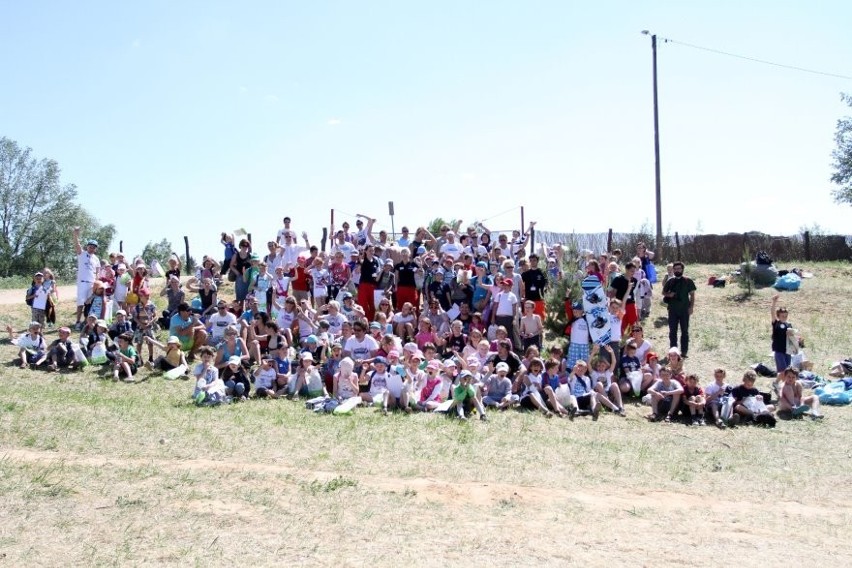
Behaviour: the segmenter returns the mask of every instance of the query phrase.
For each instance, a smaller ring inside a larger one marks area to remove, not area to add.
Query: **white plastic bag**
[[[92,364],[99,365],[105,364],[108,361],[106,348],[103,342],[99,341],[100,342],[95,343],[91,350],[90,361]]]
[[[554,394],[557,400],[562,406],[567,407],[571,405],[571,394],[570,389],[568,385],[563,383],[558,386]]]
[[[635,396],[639,396],[641,389],[643,375],[641,371],[632,371],[627,373],[627,377],[633,389]]]

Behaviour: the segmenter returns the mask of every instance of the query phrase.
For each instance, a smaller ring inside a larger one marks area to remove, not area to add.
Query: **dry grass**
[[[605,415],[597,422],[581,419],[572,423],[512,412],[492,416],[489,423],[462,424],[436,416],[381,416],[365,409],[347,417],[317,416],[288,401],[259,401],[213,409],[188,404],[189,384],[158,379],[129,386],[99,379],[93,369],[79,374],[48,375],[4,366],[0,368],[0,556],[11,565],[193,564],[210,565],[456,565],[484,561],[494,565],[542,564],[645,565],[696,563],[696,558],[748,556],[750,564],[765,565],[806,557],[830,567],[850,564],[845,528],[852,521],[847,466],[850,456],[849,408],[830,408],[825,422],[780,422],[775,430],[748,428],[723,431],[646,423],[642,408],[630,407],[627,420]],[[700,284],[715,267],[697,267],[698,309],[693,321],[693,348],[687,367],[707,379],[715,366],[725,366],[733,379],[755,360],[769,361],[768,289],[742,301],[739,288],[711,289]],[[809,340],[809,354],[821,371],[828,362],[849,354],[848,328],[852,272],[847,265],[814,265],[818,277],[806,282],[802,291],[784,296],[793,320]],[[654,345],[666,345],[667,328],[645,324]],[[9,314],[20,328],[26,320],[26,309],[16,308]],[[13,350],[5,344],[0,352],[8,362]]]

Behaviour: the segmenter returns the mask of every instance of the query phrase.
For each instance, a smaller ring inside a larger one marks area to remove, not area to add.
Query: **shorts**
[[[172,370],[176,368],[164,358],[160,360],[159,365],[159,369],[164,372],[167,372]]]
[[[592,394],[588,394],[575,397],[577,402],[577,406],[579,410],[591,410],[591,404]]]
[[[147,329],[138,329],[134,332],[133,337],[133,343],[139,344],[143,342],[143,338],[147,337],[152,339],[155,338],[153,328],[149,328]]]
[[[532,395],[528,394],[520,398],[520,407],[530,410],[539,410],[532,401]],[[547,408],[552,411],[555,411],[548,397],[542,396],[541,395],[541,399],[545,406]]]
[[[84,305],[86,301],[92,293],[93,286],[93,282],[87,282],[77,281],[76,300],[76,306],[79,307]]]
[[[774,356],[776,368],[776,373],[782,373],[785,369],[791,365],[792,361],[792,357],[790,354],[778,352],[774,352]]]
[[[489,396],[485,396],[482,400],[484,406],[499,406],[503,402],[503,398],[493,398]],[[511,394],[508,396],[512,404],[519,402],[519,396]]]

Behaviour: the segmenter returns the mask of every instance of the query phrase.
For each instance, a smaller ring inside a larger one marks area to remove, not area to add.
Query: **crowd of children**
[[[754,389],[754,374],[747,371],[740,385],[728,385],[725,370],[716,368],[713,382],[702,387],[696,374],[687,373],[677,345],[660,358],[644,335],[641,322],[650,312],[654,281],[652,255],[641,243],[632,259],[620,253],[582,256],[578,274],[597,278],[608,294],[608,341],[593,345],[582,299],[567,299],[570,320],[566,350],[557,344],[544,350],[545,291],[563,276],[564,251],[558,246],[527,254],[527,233],[493,236],[479,223],[457,237],[458,227],[443,226],[438,238],[421,226],[411,238],[406,227],[395,243],[382,231],[374,235],[372,218],[357,216],[357,231],[332,229],[333,241],[328,253],[310,245],[306,232],[301,245],[288,217],[264,257],[252,252],[251,242],[223,233],[224,262],[205,256],[195,275],[181,284],[181,264],[175,254],[167,262],[164,310],[159,314],[151,299],[147,265],[140,259],[128,264],[122,255],[110,255],[85,301],[77,342],[71,341],[72,329],[60,327],[57,339],[48,344],[41,333],[57,300],[55,280],[48,270],[37,273],[27,295],[33,318],[27,333],[17,337],[9,326],[22,368],[45,366],[50,370],[93,363],[111,366],[113,380],[134,381],[155,371],[193,379],[195,403],[213,405],[252,398],[305,398],[317,409],[332,410],[343,404],[374,405],[382,411],[442,411],[466,420],[474,410],[485,421],[488,409],[524,408],[551,417],[598,419],[603,409],[623,418],[627,399],[634,399],[650,406],[650,420],[725,427],[744,422],[773,425],[775,415],[821,417],[818,398],[804,395],[793,356],[800,351],[785,309],[772,304],[772,344],[778,374],[773,394]],[[234,300],[221,296],[227,281],[234,283]]]

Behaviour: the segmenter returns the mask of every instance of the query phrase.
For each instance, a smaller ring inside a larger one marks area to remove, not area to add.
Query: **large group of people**
[[[150,264],[115,253],[100,261],[97,241],[81,242],[78,228],[73,234],[77,259],[76,324],[58,329],[58,338],[48,344],[42,329],[55,322],[56,283],[48,269],[37,273],[26,297],[33,317],[27,333],[17,336],[7,328],[17,347],[20,367],[73,368],[91,363],[112,366],[112,379],[134,382],[157,372],[194,379],[192,397],[200,406],[257,398],[306,398],[319,411],[373,404],[384,412],[444,411],[465,420],[475,411],[485,421],[488,411],[515,407],[570,419],[586,415],[596,421],[602,410],[625,417],[625,401],[632,398],[650,405],[649,419],[666,422],[679,419],[696,426],[708,422],[722,428],[746,421],[767,424],[776,409],[769,396],[754,389],[754,374],[748,371],[738,386],[728,384],[725,369],[716,369],[713,381],[702,387],[697,376],[685,368],[689,347],[689,320],[694,310],[696,288],[681,262],[671,263],[658,283],[653,254],[640,242],[631,256],[620,250],[568,259],[561,245],[531,247],[533,222],[525,230],[495,235],[479,222],[461,231],[461,222],[440,227],[437,236],[423,226],[412,232],[405,226],[395,240],[384,231],[374,232],[374,218],[357,214],[354,226],[331,227],[331,243],[320,250],[304,231],[298,235],[287,216],[276,236],[260,253],[249,239],[222,232],[223,260],[205,255],[193,276],[181,281],[182,261],[174,254],[165,263],[159,310],[151,299]],[[607,341],[594,343],[581,292],[569,285],[563,303],[568,322],[563,335],[545,345],[546,297],[562,278],[596,278],[606,293]],[[787,347],[795,332],[773,300],[772,347],[776,354],[776,398],[779,412],[821,416],[817,399],[805,396]],[[642,321],[650,314],[655,284],[661,287],[669,323],[669,348],[660,357],[643,333]]]

